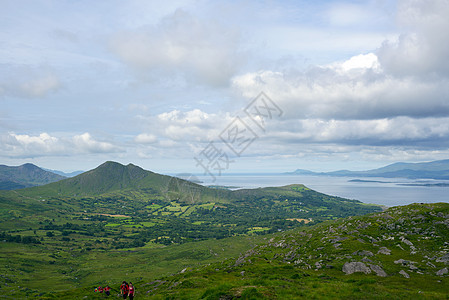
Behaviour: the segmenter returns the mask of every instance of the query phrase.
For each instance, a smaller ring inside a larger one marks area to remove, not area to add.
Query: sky
[[[134,164],[159,173],[193,172],[219,176],[226,173],[253,172],[282,172],[304,169],[319,171],[372,169],[396,162],[422,162],[449,158],[449,0],[289,1],[183,1],[112,0],[108,1],[30,0],[0,0],[0,164],[17,165],[30,162],[45,168],[65,171],[90,170],[106,161]]]

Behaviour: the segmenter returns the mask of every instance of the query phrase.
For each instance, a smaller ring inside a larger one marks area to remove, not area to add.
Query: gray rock
[[[333,239],[328,240],[330,241],[330,242],[335,244],[335,243],[348,239],[348,237],[337,237]]]
[[[444,268],[436,272],[436,275],[441,276],[442,276],[448,273],[448,271],[449,273],[448,268]]]
[[[409,246],[413,246],[413,243],[403,237],[401,237],[401,241],[407,245]]]
[[[436,260],[436,262],[442,262],[446,263],[449,262],[449,253],[447,254],[446,254]]]
[[[374,254],[372,252],[368,251],[367,251],[363,250],[365,251],[360,251],[359,250],[358,255],[363,256],[374,256]]]
[[[371,273],[371,269],[368,267],[362,262],[348,262],[350,263],[345,263],[342,269],[343,272],[347,275],[352,274],[357,272],[361,272],[367,274]]]
[[[404,266],[408,266],[415,263],[415,262],[402,259],[400,259],[393,262],[396,264],[400,264]]]
[[[370,265],[371,270],[375,272],[377,276],[384,277],[388,276],[387,275],[387,274],[380,266],[371,264]]]
[[[391,250],[389,250],[389,249],[385,247],[381,247],[379,251],[376,253],[378,254],[391,255]]]
[[[372,252],[363,250],[358,250],[360,251],[354,251],[356,252],[352,253],[352,255],[367,256],[374,256],[374,254]]]
[[[398,273],[404,276],[406,278],[410,278],[410,276],[403,270],[402,270]]]

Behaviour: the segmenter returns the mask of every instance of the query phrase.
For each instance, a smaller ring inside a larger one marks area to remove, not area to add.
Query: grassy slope
[[[0,290],[2,294],[17,298],[38,296],[42,298],[53,297],[70,299],[81,298],[85,295],[92,296],[93,287],[108,284],[112,287],[118,287],[122,280],[132,281],[139,285],[152,280],[178,272],[182,269],[196,267],[201,264],[207,264],[238,255],[253,247],[263,239],[259,237],[236,237],[220,240],[213,240],[163,247],[132,249],[117,251],[85,251],[81,253],[72,252],[68,249],[49,247],[49,251],[44,251],[40,245],[34,246],[6,243],[0,243]]]
[[[320,299],[342,298],[347,299],[423,298],[432,299],[448,299],[449,287],[449,275],[437,276],[436,272],[448,266],[448,262],[439,261],[449,250],[449,205],[440,203],[391,208],[385,212],[366,216],[349,218],[320,224],[305,230],[296,230],[279,234],[266,244],[255,247],[236,259],[228,260],[192,271],[163,278],[163,284],[156,287],[156,283],[139,287],[143,294],[149,290],[154,299],[216,299],[220,298],[229,299],[240,297],[244,299],[293,299],[302,297]],[[370,274],[358,273],[347,275],[341,270],[346,262],[363,262],[367,265],[371,264],[382,267],[388,277],[377,276],[372,270]],[[378,253],[382,246],[392,251],[390,255]],[[411,278],[406,278],[398,272],[405,271]],[[415,263],[394,263],[401,259]]]

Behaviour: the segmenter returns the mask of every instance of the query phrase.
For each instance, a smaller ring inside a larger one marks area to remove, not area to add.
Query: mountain
[[[42,169],[32,164],[28,163],[20,166],[12,166],[0,165],[0,190],[11,190],[18,189],[35,186],[43,185],[61,180],[66,177],[49,172]]]
[[[80,170],[68,173],[56,170],[48,169],[43,169],[45,170],[62,176],[67,177],[73,177],[83,173],[85,172]]]
[[[108,161],[94,169],[83,173],[74,177],[66,179],[43,186],[36,187],[22,191],[22,195],[36,196],[79,197],[97,197],[102,195],[106,197],[122,197],[133,201],[146,199],[154,197],[160,199],[170,197],[184,201],[188,201],[190,191],[197,191],[198,196],[193,200],[203,202],[210,198],[212,190],[189,181],[174,177],[158,174],[144,169],[138,166],[132,164],[124,165],[116,162]]]
[[[402,207],[394,207],[379,213],[327,222],[307,228],[299,228],[274,235],[237,257],[210,264],[199,268],[195,266],[184,268],[181,272],[149,282],[144,280],[137,288],[157,299],[336,299],[446,299],[449,283],[449,203],[437,203],[435,204],[414,204]]]
[[[330,176],[364,177],[382,177],[389,178],[430,179],[449,180],[449,160],[441,160],[437,161],[418,163],[404,163],[400,162],[376,169],[364,171],[356,171],[342,170],[330,172],[315,172],[301,169],[297,169],[296,171],[287,173],[285,174],[308,175],[320,176],[318,175]]]

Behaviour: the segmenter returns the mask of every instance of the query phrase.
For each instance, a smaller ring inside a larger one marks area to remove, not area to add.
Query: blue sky
[[[288,171],[300,168],[324,171],[339,169],[359,170],[378,167],[397,161],[417,162],[449,158],[449,146],[449,3],[443,0],[427,1],[167,1],[14,1],[2,0],[0,14],[0,164],[15,165],[31,162],[43,167],[66,171],[91,169],[107,160],[136,164],[153,171],[167,173],[204,171],[197,160],[205,162],[207,150],[215,150],[215,162],[209,161],[209,167],[217,172],[219,162],[224,173]],[[238,116],[256,138],[237,156],[223,139],[224,133]],[[265,119],[263,129],[243,111],[261,91],[283,112]]]

